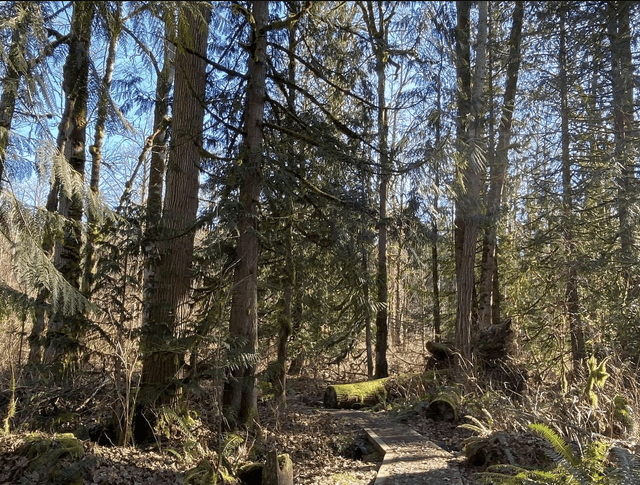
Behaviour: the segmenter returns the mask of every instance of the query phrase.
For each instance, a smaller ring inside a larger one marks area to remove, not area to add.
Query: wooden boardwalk
[[[378,472],[374,485],[462,485],[462,478],[458,467],[456,458],[450,453],[440,448],[412,429],[404,425],[390,421],[384,416],[361,411],[351,411],[338,410],[326,411],[350,420],[364,428],[370,440],[383,456],[383,461]]]

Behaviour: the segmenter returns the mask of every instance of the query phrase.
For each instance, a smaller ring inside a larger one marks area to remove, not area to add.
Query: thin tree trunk
[[[403,307],[401,293],[401,275],[402,267],[401,269],[402,251],[402,235],[400,234],[398,238],[398,251],[396,257],[396,265],[395,296],[395,304],[394,333],[393,342],[397,349],[402,343],[402,331]]]
[[[252,1],[252,12],[254,21],[252,37],[249,47],[248,73],[246,102],[244,116],[244,127],[245,135],[241,152],[243,173],[240,189],[240,211],[238,223],[239,234],[236,253],[237,263],[235,268],[229,328],[231,338],[245,341],[240,345],[234,345],[233,353],[255,354],[257,350],[257,278],[259,249],[258,226],[258,204],[262,175],[263,118],[266,89],[266,33],[264,29],[267,24],[269,1]],[[250,423],[257,415],[257,404],[255,390],[255,364],[240,365],[231,372],[223,397],[223,402],[227,418],[232,422]]]
[[[0,184],[4,175],[6,160],[6,153],[9,143],[9,139],[16,103],[20,81],[27,69],[27,64],[24,56],[28,27],[31,17],[31,10],[32,2],[16,2],[16,12],[17,21],[13,29],[6,70],[2,85],[2,95],[0,99]]]
[[[506,174],[508,166],[508,152],[510,143],[512,123],[521,55],[520,48],[524,9],[524,1],[517,1],[514,8],[511,34],[510,34],[507,72],[502,113],[499,126],[498,142],[496,151],[495,162],[490,169],[490,178],[489,191],[487,199],[487,214],[488,226],[485,230],[483,241],[483,252],[481,281],[480,285],[479,324],[480,328],[487,328],[496,318],[493,314],[499,295],[493,290],[499,288],[498,281],[494,281],[494,277],[497,273],[497,226]]]
[[[74,4],[69,51],[63,70],[63,89],[65,97],[65,111],[59,126],[58,145],[64,160],[79,180],[84,180],[86,131],[88,94],[89,50],[91,35],[91,26],[95,10],[93,2],[79,2]],[[62,240],[55,244],[54,262],[59,271],[74,288],[80,289],[82,273],[81,263],[83,196],[81,191],[75,190],[69,198],[66,191],[60,191],[58,203],[58,213],[68,220]],[[84,315],[64,315],[57,313],[50,318],[47,335],[47,346],[44,356],[44,363],[50,365],[55,374],[61,375],[74,371],[78,364],[81,341],[86,330],[86,319]]]
[[[434,193],[433,214],[431,225],[432,234],[431,251],[431,269],[433,301],[432,310],[434,333],[434,338],[435,342],[440,342],[442,333],[441,324],[440,299],[439,288],[439,271],[438,248],[439,231],[438,226],[439,202],[440,185],[439,162],[437,155],[433,160],[434,180],[434,185],[436,189]],[[437,101],[438,117],[435,121],[435,139],[436,147],[440,147],[441,141],[441,124],[442,102],[442,95],[440,86],[442,63],[438,74]]]
[[[561,140],[563,201],[564,229],[565,272],[566,283],[565,302],[569,322],[573,365],[574,371],[578,370],[582,361],[586,358],[585,345],[580,312],[578,274],[576,256],[576,247],[573,234],[574,218],[570,145],[567,68],[567,58],[565,20],[566,10],[562,8],[560,14],[560,50],[559,55],[560,71],[559,80],[560,84],[561,120]]]
[[[144,422],[153,423],[153,415],[147,412],[155,405],[172,405],[179,391],[179,371],[184,362],[184,350],[176,340],[184,330],[189,313],[191,273],[198,205],[200,165],[206,80],[206,55],[210,9],[202,5],[197,13],[187,6],[182,6],[179,17],[181,35],[179,41],[185,49],[178,52],[175,61],[175,81],[171,146],[169,154],[165,199],[158,232],[164,237],[156,243],[157,253],[146,257],[154,259],[148,265],[153,275],[153,285],[145,284],[144,312],[140,347],[143,363],[139,398],[141,405],[136,422],[136,440],[148,440],[151,429]]]
[[[388,142],[389,132],[389,121],[388,110],[386,106],[386,66],[388,59],[388,39],[387,24],[391,18],[388,14],[385,18],[383,2],[368,1],[366,6],[361,6],[366,21],[372,47],[376,60],[375,70],[377,78],[377,119],[378,133],[377,140],[379,159],[380,177],[378,193],[379,197],[377,274],[376,279],[377,301],[375,353],[375,378],[382,378],[388,376],[387,352],[388,348],[388,317],[389,307],[388,294],[387,241],[388,224],[387,217],[387,206],[388,192],[391,175],[391,165]],[[377,10],[377,16],[374,10],[374,6]],[[376,26],[376,17],[378,22]]]
[[[99,229],[94,207],[98,203],[100,176],[100,171],[103,157],[102,152],[105,136],[105,127],[108,115],[112,79],[115,66],[117,46],[121,31],[121,18],[122,2],[115,2],[116,6],[115,17],[109,20],[108,25],[110,38],[104,73],[98,96],[97,115],[95,127],[94,144],[88,148],[92,157],[91,174],[89,188],[89,205],[87,209],[87,229],[84,271],[82,293],[89,298],[93,290],[95,263],[94,259],[95,243]]]
[[[154,136],[151,151],[148,186],[147,213],[147,231],[151,239],[155,237],[154,232],[162,214],[165,169],[166,147],[168,128],[167,118],[169,113],[170,92],[174,82],[175,72],[174,66],[176,53],[174,45],[176,33],[176,13],[170,8],[165,8],[163,12],[163,18],[165,29],[165,37],[162,69],[158,73],[155,98],[154,117]]]

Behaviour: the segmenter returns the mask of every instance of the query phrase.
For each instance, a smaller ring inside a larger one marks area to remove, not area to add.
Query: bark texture
[[[51,191],[60,192],[52,197],[58,200],[57,210],[67,221],[62,240],[55,243],[54,262],[58,270],[74,288],[80,289],[82,273],[82,234],[81,221],[83,214],[83,194],[81,188],[84,177],[88,91],[89,51],[91,36],[91,27],[95,8],[93,2],[79,2],[74,4],[71,26],[71,37],[69,41],[69,50],[63,70],[63,90],[65,98],[65,110],[60,123],[57,143],[60,154],[68,165],[69,170],[78,183],[78,187],[65,187],[64,191],[56,181]],[[86,327],[86,320],[83,314],[67,315],[56,313],[50,319],[47,332],[47,345],[44,356],[44,363],[50,366],[55,374],[71,372],[77,367],[81,343]]]
[[[611,77],[613,93],[613,115],[615,148],[614,149],[616,170],[618,174],[618,214],[620,238],[620,257],[623,276],[628,284],[632,283],[629,267],[633,260],[633,225],[631,204],[634,190],[635,152],[634,148],[635,140],[634,99],[633,91],[634,85],[634,72],[632,59],[631,42],[630,11],[631,3],[622,1],[608,2],[608,33],[610,41],[611,59]]]
[[[471,84],[470,53],[470,2],[460,1],[458,5],[458,14],[456,52],[456,63],[458,79],[458,154],[459,158],[458,177],[458,191],[456,203],[455,241],[457,294],[457,312],[455,332],[455,343],[462,359],[468,360],[472,359],[472,340],[474,321],[474,306],[476,248],[479,226],[480,192],[484,168],[484,151],[480,142],[482,133],[483,90],[486,73],[487,11],[487,2],[478,2],[479,13],[475,73]]]
[[[500,322],[499,312],[493,312],[492,309],[498,308],[499,294],[499,288],[497,276],[497,225],[499,217],[503,191],[508,165],[508,153],[511,137],[511,129],[517,89],[517,85],[521,55],[521,37],[524,13],[524,1],[517,1],[513,13],[512,29],[510,34],[506,81],[502,113],[500,121],[497,147],[495,157],[495,162],[491,167],[490,172],[489,191],[487,199],[487,214],[488,226],[485,230],[483,241],[482,268],[479,313],[479,328],[486,328],[493,323],[496,324]]]
[[[265,28],[268,22],[268,10],[269,2],[252,1],[252,11],[254,22],[249,48],[246,102],[244,116],[244,137],[241,155],[242,155],[240,197],[240,211],[238,221],[238,238],[236,252],[237,263],[235,268],[229,329],[232,340],[232,348],[231,359],[238,358],[238,354],[254,354],[257,350],[257,277],[259,250],[258,221],[258,202],[262,178],[263,150],[263,121],[266,90],[266,35]],[[231,372],[223,397],[226,417],[232,422],[249,423],[257,414],[257,404],[255,392],[255,364],[241,365]]]
[[[179,372],[184,360],[184,348],[178,338],[182,336],[189,313],[191,270],[198,205],[199,181],[206,78],[206,54],[210,9],[201,6],[197,13],[190,7],[184,6],[179,14],[181,36],[175,62],[176,73],[174,95],[172,134],[168,163],[164,204],[154,247],[157,252],[147,255],[147,278],[151,279],[145,284],[144,309],[141,348],[143,362],[140,398],[143,413],[154,405],[166,405],[172,403],[179,389]],[[137,439],[145,439],[144,426],[136,430]],[[146,420],[153,423],[151,416],[147,415]],[[136,425],[144,421],[139,419]]]
[[[6,153],[9,143],[9,139],[16,103],[20,81],[27,70],[27,62],[24,55],[28,26],[31,17],[30,12],[33,5],[29,2],[16,2],[16,10],[17,21],[12,33],[8,56],[9,61],[6,67],[6,72],[2,84],[2,95],[0,99],[0,183],[4,175],[6,160]]]
[[[565,282],[565,304],[569,325],[573,365],[575,371],[579,368],[581,363],[586,357],[585,344],[580,309],[578,274],[574,233],[573,197],[570,143],[567,68],[567,55],[565,21],[566,10],[563,7],[560,11],[560,46],[559,55],[560,73],[559,77],[561,109],[561,146],[562,168],[562,202],[564,221]]]

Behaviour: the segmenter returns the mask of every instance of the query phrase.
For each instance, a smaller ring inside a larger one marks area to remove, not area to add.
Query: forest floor
[[[60,483],[70,485],[200,484],[194,475],[205,477],[207,470],[223,468],[235,471],[248,461],[263,462],[268,452],[288,453],[292,459],[295,485],[373,485],[382,458],[368,442],[362,425],[323,407],[324,392],[329,384],[362,380],[365,376],[353,374],[354,366],[346,364],[340,368],[288,380],[288,407],[278,412],[268,394],[259,401],[259,423],[253,431],[223,432],[216,406],[219,391],[213,384],[188,397],[189,420],[187,424],[169,423],[163,429],[169,437],[160,437],[154,446],[125,447],[105,446],[104,436],[97,444],[95,430],[108,421],[118,403],[118,398],[104,372],[87,373],[67,387],[52,387],[43,376],[18,376],[15,391],[16,415],[8,421],[11,434],[0,433],[0,485]],[[598,391],[600,399],[599,410],[589,405],[580,386],[561,393],[556,388],[557,376],[550,374],[547,382],[530,380],[530,385],[525,394],[514,400],[471,376],[463,387],[443,380],[415,389],[401,389],[367,414],[413,429],[437,446],[451,453],[458,465],[464,485],[480,484],[478,474],[495,464],[514,464],[525,467],[540,468],[548,464],[548,444],[528,428],[530,422],[546,423],[572,444],[610,437],[625,438],[632,452],[639,453],[637,425],[622,433],[616,426],[612,405],[618,392],[628,397],[631,410],[640,409],[639,366],[609,363],[607,387]],[[456,419],[425,413],[425,400],[444,389],[453,390],[461,397]],[[0,419],[6,416],[11,402],[10,377],[0,375]],[[425,367],[417,358],[415,366],[395,364],[394,374],[419,374]]]
[[[362,426],[322,408],[322,399],[326,383],[312,379],[290,380],[289,406],[279,413],[266,401],[260,404],[260,433],[241,435],[233,445],[225,444],[221,447],[236,447],[225,455],[230,467],[235,468],[250,457],[261,460],[270,449],[289,454],[294,464],[294,484],[299,485],[373,485],[382,458],[368,442]],[[203,455],[189,439],[171,442],[163,440],[161,447],[122,447],[102,446],[88,439],[79,441],[82,449],[72,450],[73,445],[66,445],[61,431],[71,431],[78,423],[77,416],[63,417],[58,413],[58,434],[46,433],[58,449],[50,457],[60,470],[54,470],[52,464],[33,467],[37,453],[23,444],[34,436],[26,432],[14,433],[0,437],[0,484],[76,483],[91,484],[184,484],[187,472],[194,469]],[[457,456],[465,485],[475,484],[475,474],[496,458],[489,446],[482,458],[473,463],[463,458],[462,449],[472,431],[458,427],[459,422],[440,421],[424,417],[417,406],[402,406],[395,409],[380,411],[389,418],[412,428],[437,445]],[[534,465],[539,460],[540,440],[530,436],[517,435],[512,439],[505,435],[509,443],[503,442],[520,464]],[[199,430],[195,424],[191,438],[199,440],[207,451],[216,448],[206,439],[211,437],[211,429]],[[66,393],[57,396],[56,406],[74,409],[86,397],[75,395],[72,403],[61,398]],[[19,391],[18,406],[26,405],[27,395],[35,405],[38,393]],[[53,411],[26,407],[21,414],[29,412],[40,419]],[[96,389],[89,386],[86,394]],[[67,425],[61,422],[69,418]]]

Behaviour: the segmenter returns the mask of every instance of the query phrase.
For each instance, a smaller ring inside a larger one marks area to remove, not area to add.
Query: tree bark
[[[577,371],[586,357],[585,345],[580,310],[578,274],[576,256],[576,247],[573,233],[574,229],[573,200],[570,143],[567,68],[567,55],[565,22],[566,8],[562,7],[560,11],[560,43],[559,56],[560,72],[559,76],[560,92],[562,179],[562,202],[564,221],[565,282],[565,302],[567,315],[569,323],[572,356],[574,371]]]
[[[2,95],[0,99],[0,184],[3,179],[6,162],[6,153],[9,143],[9,139],[16,103],[20,81],[27,69],[27,63],[24,54],[26,47],[28,25],[31,17],[32,2],[16,2],[16,11],[17,22],[13,29],[6,68],[6,72],[2,84]]]
[[[460,1],[458,5],[458,18],[456,50],[456,63],[458,74],[458,149],[461,163],[458,168],[459,188],[456,203],[456,225],[455,229],[456,249],[457,310],[455,333],[455,344],[461,358],[467,360],[472,359],[472,347],[475,277],[476,246],[478,237],[480,193],[484,168],[484,155],[481,143],[483,111],[483,90],[486,73],[487,11],[487,1],[479,2],[479,16],[475,71],[472,86],[471,81],[469,37],[470,39],[470,2]]]
[[[494,164],[490,168],[490,174],[489,191],[487,199],[487,215],[488,225],[485,229],[483,241],[482,271],[481,275],[479,313],[479,328],[488,328],[496,318],[492,312],[499,297],[497,293],[499,286],[496,276],[497,272],[497,226],[508,164],[508,152],[510,143],[512,123],[521,55],[521,36],[523,23],[524,1],[517,1],[513,13],[512,29],[510,34],[507,72],[502,113],[499,126],[498,140]],[[499,315],[497,319],[499,324]]]
[[[203,6],[196,12],[184,5],[179,13],[180,32],[179,49],[175,59],[175,80],[171,145],[169,153],[165,199],[157,234],[156,254],[147,254],[148,277],[154,284],[145,283],[143,322],[140,348],[143,364],[139,399],[141,407],[138,412],[143,414],[154,405],[171,405],[178,392],[179,371],[184,361],[184,348],[177,339],[183,335],[189,312],[191,272],[198,205],[199,182],[206,81],[206,55],[210,9]],[[149,430],[136,429],[137,439],[144,439]],[[153,423],[152,415],[145,414],[147,421]]]
[[[87,209],[87,230],[85,250],[85,257],[82,292],[88,299],[93,291],[95,263],[94,259],[95,247],[95,241],[98,235],[98,222],[94,208],[98,204],[100,177],[100,171],[103,157],[102,152],[105,136],[105,127],[109,110],[111,87],[116,58],[117,47],[121,31],[121,18],[122,2],[116,2],[116,9],[115,16],[107,20],[107,27],[109,31],[109,43],[107,57],[105,63],[105,69],[99,91],[98,97],[94,141],[93,145],[88,148],[92,157],[90,183],[88,196],[89,202]]]
[[[91,36],[91,28],[95,7],[93,2],[79,2],[74,4],[71,26],[71,37],[69,43],[69,51],[63,70],[63,89],[65,97],[65,110],[59,126],[58,145],[64,163],[68,163],[70,171],[80,181],[84,181],[86,130],[88,93],[89,51]],[[55,243],[54,262],[59,271],[74,288],[80,289],[82,273],[81,259],[82,236],[81,221],[83,214],[83,195],[79,187],[67,188],[58,194],[58,213],[68,220],[62,240]],[[44,356],[44,363],[50,366],[53,372],[59,376],[74,371],[78,364],[81,341],[86,330],[86,317],[80,314],[68,315],[57,313],[50,318],[47,334],[47,346]],[[54,182],[54,190],[61,188]]]
[[[379,199],[378,226],[378,247],[376,285],[378,310],[376,316],[375,363],[375,378],[383,378],[388,376],[387,352],[388,348],[388,303],[388,297],[387,236],[388,229],[387,210],[388,188],[391,176],[391,171],[388,142],[389,132],[389,121],[388,110],[386,106],[386,76],[385,72],[389,54],[388,49],[388,35],[387,24],[391,16],[385,16],[382,2],[367,1],[366,6],[361,6],[368,30],[371,46],[376,59],[375,70],[377,78],[377,124],[378,130],[377,141],[379,160],[380,179],[378,191]],[[377,10],[377,15],[374,9],[374,5]]]
[[[244,116],[244,137],[241,155],[243,162],[241,166],[242,178],[240,189],[240,212],[238,222],[238,230],[239,234],[236,251],[237,264],[235,268],[229,328],[232,348],[231,358],[237,358],[239,353],[248,354],[255,354],[257,350],[257,278],[259,249],[258,226],[258,202],[261,185],[263,157],[263,121],[266,90],[266,33],[264,29],[268,22],[268,12],[269,2],[261,1],[252,1],[252,10],[254,23],[249,48],[246,102]],[[255,364],[240,364],[230,373],[223,397],[223,403],[227,417],[232,423],[250,423],[257,415],[257,403],[254,389],[255,383]]]
[[[608,8],[608,33],[610,41],[611,61],[611,75],[613,94],[613,114],[615,146],[614,150],[616,170],[619,174],[618,179],[618,214],[620,241],[620,253],[621,273],[627,285],[633,284],[629,269],[633,261],[634,254],[633,243],[633,227],[631,203],[635,189],[633,185],[635,165],[634,146],[634,98],[633,94],[634,82],[634,73],[631,49],[632,38],[630,24],[630,3],[621,1],[607,2]]]

